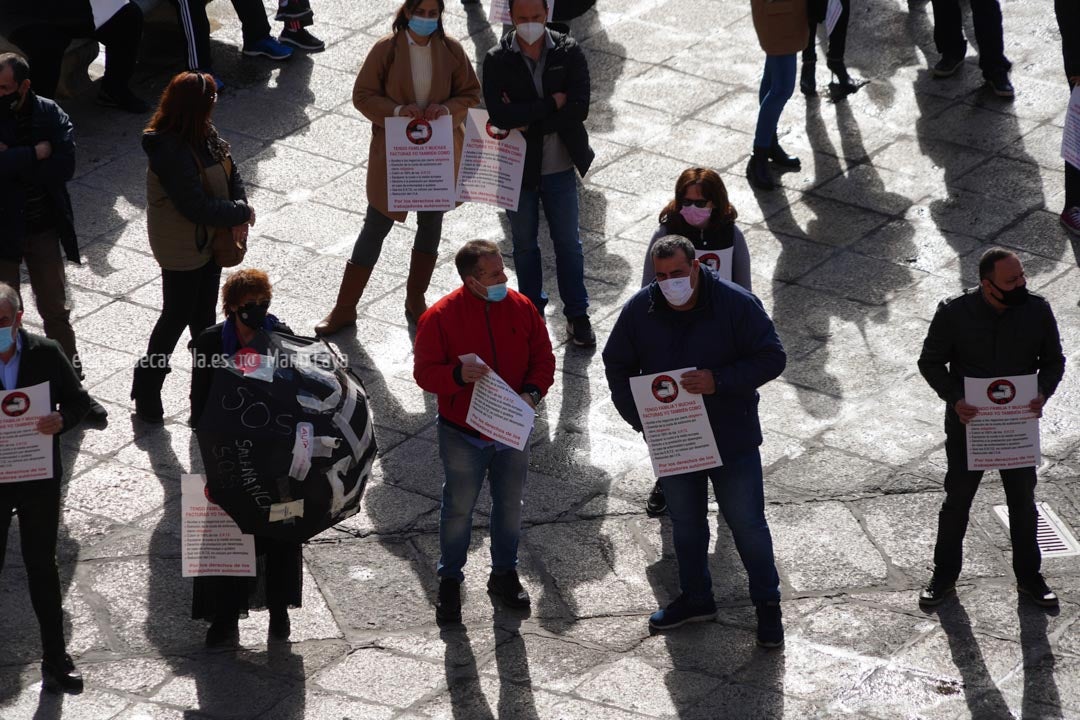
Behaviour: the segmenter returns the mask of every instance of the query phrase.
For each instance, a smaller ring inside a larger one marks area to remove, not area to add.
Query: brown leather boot
[[[426,301],[424,296],[429,286],[432,275],[438,259],[437,255],[420,252],[414,250],[411,255],[409,272],[406,284],[405,314],[407,321],[410,325],[415,325],[419,318],[427,309]]]
[[[357,318],[356,307],[374,268],[355,264],[350,261],[347,262],[335,305],[329,314],[319,323],[315,327],[315,333],[319,336],[330,335],[347,326],[355,324]]]

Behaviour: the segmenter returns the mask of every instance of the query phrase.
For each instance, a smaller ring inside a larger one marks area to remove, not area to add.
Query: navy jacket
[[[16,146],[17,125],[14,118],[0,122],[0,142],[9,148],[0,153],[0,222],[0,257],[17,263],[22,260],[21,243],[24,234],[25,190],[30,183],[39,184],[45,188],[66,257],[71,262],[80,263],[79,252],[74,226],[72,208],[66,185],[73,175],[75,166],[75,146],[73,125],[67,114],[52,100],[38,97],[31,91],[22,110],[32,112],[32,142],[49,141],[52,147],[51,157],[38,161],[33,146]]]
[[[590,146],[584,122],[588,115],[591,95],[590,77],[586,56],[574,39],[556,28],[566,30],[565,26],[548,25],[555,46],[548,49],[543,78],[544,97],[538,97],[531,74],[521,54],[515,51],[516,30],[510,32],[486,55],[483,65],[483,89],[484,99],[492,124],[501,128],[529,127],[525,133],[527,144],[522,183],[524,190],[539,187],[544,134],[557,131],[581,177],[586,174],[595,156]],[[567,103],[559,110],[552,95],[557,92],[567,93]]]
[[[640,431],[641,425],[629,384],[630,377],[692,367],[712,370],[716,385],[715,394],[703,396],[720,456],[756,448],[763,442],[757,410],[758,398],[757,388],[780,375],[786,366],[786,355],[772,322],[755,296],[738,286],[722,280],[707,268],[701,267],[697,304],[691,311],[675,311],[666,303],[656,281],[638,291],[624,306],[603,351],[607,379],[615,407],[630,425]]]

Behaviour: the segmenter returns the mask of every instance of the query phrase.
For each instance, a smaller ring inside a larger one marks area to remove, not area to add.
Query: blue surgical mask
[[[414,15],[409,21],[408,28],[421,37],[428,37],[437,30],[439,23],[438,18],[422,18]]]
[[[499,302],[506,298],[508,293],[507,284],[506,282],[488,286],[486,289],[487,300],[490,302]]]
[[[11,326],[0,328],[0,354],[8,352],[15,345],[15,329]]]

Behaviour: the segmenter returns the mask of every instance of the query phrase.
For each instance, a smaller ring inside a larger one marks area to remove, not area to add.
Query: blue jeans
[[[484,443],[440,421],[438,428],[439,447],[445,475],[443,487],[439,529],[441,557],[437,565],[437,573],[440,577],[464,580],[463,568],[466,563],[471,537],[473,511],[486,474],[488,478],[492,502],[490,525],[492,571],[498,573],[513,570],[517,565],[517,551],[520,534],[522,500],[525,488],[528,466],[528,450],[520,451],[490,442]]]
[[[771,147],[783,109],[794,90],[796,75],[796,54],[788,55],[767,55],[759,93],[759,109],[754,142],[754,147],[767,148]]]
[[[711,479],[720,511],[732,533],[736,547],[748,575],[750,597],[755,603],[780,600],[779,579],[774,560],[771,536],[764,512],[763,476],[759,451],[755,449],[723,457],[723,466],[704,471],[660,478],[672,524],[674,547],[678,563],[681,592],[691,600],[702,601],[712,598],[712,582],[708,562],[710,532],[707,517],[707,481]]]
[[[569,319],[587,314],[589,300],[584,281],[584,256],[579,234],[579,201],[575,172],[572,168],[565,171],[541,176],[539,190],[522,189],[517,211],[507,211],[512,234],[514,263],[521,293],[528,297],[543,315],[549,296],[543,291],[543,275],[541,255],[538,243],[539,221],[539,207],[542,202],[555,253],[557,282],[565,316]]]

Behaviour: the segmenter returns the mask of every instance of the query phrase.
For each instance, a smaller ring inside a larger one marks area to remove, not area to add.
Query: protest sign
[[[95,29],[99,29],[127,4],[128,0],[90,0],[90,3],[93,19]]]
[[[256,558],[253,535],[243,533],[232,518],[224,510],[209,499],[206,492],[204,475],[186,474],[181,476],[182,546],[182,577],[219,576],[255,577],[256,571]]]
[[[836,25],[842,13],[843,8],[841,0],[829,0],[827,6],[825,22],[827,35],[831,36]]]
[[[685,391],[678,383],[681,375],[695,368],[684,368],[668,372],[630,378],[630,385],[652,461],[654,475],[661,477],[702,470],[722,465],[702,396]]]
[[[708,267],[718,274],[721,278],[728,281],[732,281],[732,269],[733,247],[717,250],[696,250],[696,256],[700,263]]]
[[[53,437],[36,430],[39,419],[52,412],[49,393],[49,383],[45,382],[30,387],[0,392],[0,483],[16,482],[52,478],[54,473],[53,462]]]
[[[514,211],[518,208],[526,149],[526,140],[518,130],[504,130],[491,125],[487,110],[470,109],[465,126],[465,136],[456,189],[456,199],[460,202],[475,201]]]
[[[1075,168],[1080,168],[1080,84],[1072,90],[1070,101],[1068,106],[1062,140],[1061,157]]]
[[[978,412],[966,426],[967,464],[969,470],[1009,469],[1036,466],[1041,462],[1039,430],[1039,421],[1028,405],[1038,394],[1036,374],[995,378],[964,378],[965,401],[978,408]]]
[[[513,23],[510,14],[508,0],[490,0],[488,20],[492,24],[500,24],[509,25]],[[548,13],[547,21],[551,22],[553,15],[555,0],[548,0]]]
[[[535,410],[495,372],[490,370],[474,383],[466,424],[493,439],[518,450],[523,450],[526,446],[535,421]],[[463,362],[486,363],[473,353],[458,357]]]
[[[446,211],[454,208],[454,143],[451,116],[446,115],[434,120],[415,119],[406,117],[385,118],[385,142],[387,169],[388,208],[391,212],[411,211]]]

